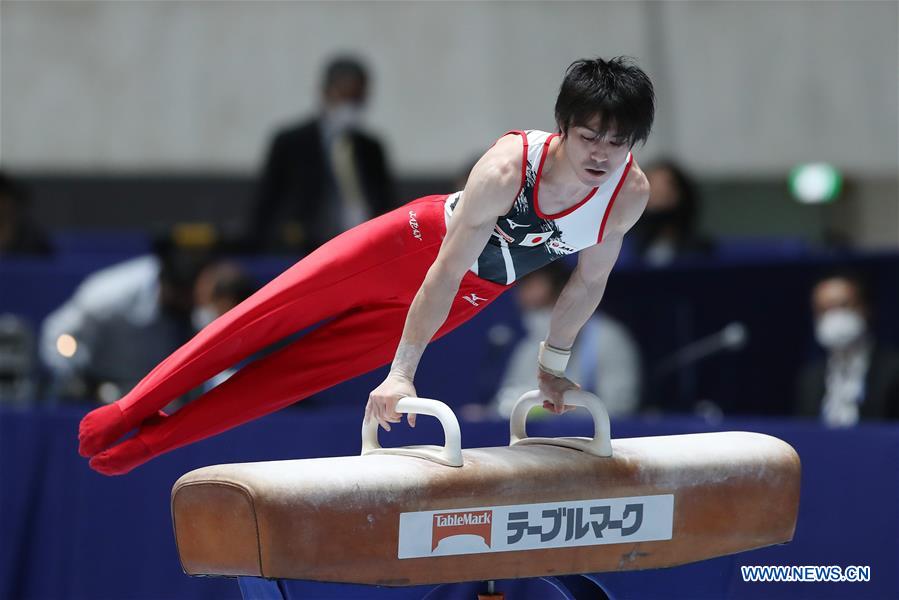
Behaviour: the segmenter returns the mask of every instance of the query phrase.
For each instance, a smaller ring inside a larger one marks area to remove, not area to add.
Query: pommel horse
[[[183,570],[190,575],[238,576],[245,597],[283,598],[276,585],[265,587],[267,579],[292,579],[387,586],[411,586],[543,577],[567,598],[579,597],[559,576],[668,567],[792,541],[798,512],[801,466],[794,448],[775,437],[750,432],[726,432],[610,440],[609,416],[598,396],[577,389],[565,392],[565,403],[586,408],[594,418],[594,438],[528,438],[525,427],[529,411],[543,402],[539,390],[522,395],[511,414],[509,446],[461,449],[460,425],[449,406],[435,400],[407,397],[398,401],[398,412],[434,415],[445,429],[445,446],[380,447],[375,419],[362,427],[362,456],[216,465],[188,472],[175,483],[171,497],[174,532]],[[591,598],[603,597],[600,588],[592,587]]]

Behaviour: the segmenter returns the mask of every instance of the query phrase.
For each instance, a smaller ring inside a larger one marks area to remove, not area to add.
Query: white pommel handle
[[[606,408],[598,396],[584,390],[572,389],[563,393],[564,404],[585,407],[594,419],[594,438],[574,437],[542,438],[527,436],[525,424],[528,414],[533,407],[542,405],[545,397],[540,390],[532,390],[522,395],[513,408],[510,418],[510,446],[518,444],[540,444],[560,446],[579,450],[601,457],[612,457],[612,451],[609,416]]]
[[[410,413],[430,415],[437,418],[443,427],[445,438],[445,446],[410,446],[394,448],[381,448],[378,438],[379,421],[372,417],[367,423],[363,422],[362,431],[362,456],[376,454],[404,455],[421,458],[447,466],[458,467],[463,466],[460,426],[454,413],[450,407],[438,400],[415,397],[403,397],[398,402],[395,410],[399,413]]]

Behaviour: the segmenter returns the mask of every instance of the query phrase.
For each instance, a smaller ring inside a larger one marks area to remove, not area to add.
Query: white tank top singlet
[[[547,214],[540,210],[538,196],[541,174],[551,141],[557,134],[536,130],[516,131],[506,133],[520,135],[524,141],[521,186],[510,211],[497,220],[493,233],[479,256],[469,269],[477,276],[496,283],[510,285],[523,276],[557,259],[602,242],[605,225],[615,200],[632,164],[632,155],[628,153],[626,160],[605,182],[592,190],[580,201],[566,210],[555,214]],[[464,193],[460,191],[448,196],[445,203],[445,219],[448,226],[454,210]]]

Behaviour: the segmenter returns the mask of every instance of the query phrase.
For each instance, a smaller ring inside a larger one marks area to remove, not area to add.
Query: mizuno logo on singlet
[[[479,306],[477,300],[481,300],[483,301],[487,299],[479,297],[474,293],[473,293],[469,295],[463,295],[463,298],[475,306]]]
[[[532,225],[530,224],[518,224],[513,221],[510,219],[506,219],[507,222],[512,230],[514,231],[515,228],[520,227],[529,227]]]

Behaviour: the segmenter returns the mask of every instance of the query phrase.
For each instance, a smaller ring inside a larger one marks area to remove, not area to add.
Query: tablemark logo
[[[432,527],[432,552],[436,549],[440,541],[452,537],[463,535],[474,535],[482,538],[488,547],[491,547],[491,533],[493,514],[493,510],[485,510],[481,511],[471,511],[433,514]]]

